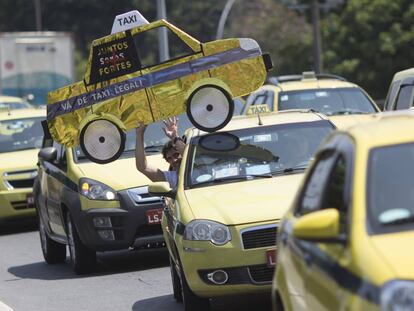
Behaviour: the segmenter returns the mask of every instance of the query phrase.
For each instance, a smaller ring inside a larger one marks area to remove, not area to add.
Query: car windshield
[[[207,186],[225,182],[234,182],[259,178],[267,178],[279,175],[301,172],[307,167],[321,141],[334,129],[331,123],[325,120],[320,121],[274,125],[257,127],[226,132],[219,132],[191,139],[191,147],[189,153],[189,160],[186,181],[186,186],[190,187]]]
[[[0,153],[12,152],[22,150],[30,149],[41,148],[42,144],[43,136],[43,130],[41,125],[41,121],[45,118],[38,117],[40,118],[27,118],[7,120],[0,120]]]
[[[414,191],[411,190],[414,183],[414,143],[410,143],[378,148],[371,150],[369,158],[367,188],[367,200],[368,216],[371,229],[374,233],[379,233],[390,232],[405,230],[414,230]]]
[[[145,150],[147,154],[151,154],[160,153],[164,144],[170,139],[163,132],[164,125],[163,121],[158,121],[148,125],[144,137],[144,144]],[[135,145],[136,141],[135,136],[135,129],[131,129],[126,134],[126,139],[124,153],[131,154],[135,149]],[[184,134],[185,130],[193,126],[185,113],[184,113],[177,116],[178,120],[178,131],[180,136]],[[87,159],[83,152],[80,146],[74,147],[74,152],[77,159]]]
[[[332,89],[314,89],[297,91],[279,92],[279,105],[278,110],[297,109],[311,109],[329,115],[375,113],[376,111],[372,103],[360,88],[334,88]]]

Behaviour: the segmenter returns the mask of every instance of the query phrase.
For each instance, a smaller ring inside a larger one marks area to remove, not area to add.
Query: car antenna
[[[257,113],[258,119],[258,125],[263,125],[263,123],[260,116],[260,113]]]

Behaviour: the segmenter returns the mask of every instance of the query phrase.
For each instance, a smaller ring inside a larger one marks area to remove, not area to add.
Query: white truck
[[[72,34],[67,32],[4,32],[0,34],[0,94],[22,97],[32,98],[32,104],[39,105],[46,105],[48,92],[71,83],[74,81],[74,44]]]

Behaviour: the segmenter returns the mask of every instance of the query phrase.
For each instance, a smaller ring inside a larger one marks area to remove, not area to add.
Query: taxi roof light
[[[112,34],[120,32],[136,27],[149,24],[149,23],[142,15],[142,14],[138,12],[140,11],[134,10],[116,16],[113,23],[111,31],[111,35]]]

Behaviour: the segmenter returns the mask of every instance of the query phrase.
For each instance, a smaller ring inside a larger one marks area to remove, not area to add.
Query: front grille
[[[264,247],[275,246],[276,245],[277,225],[270,225],[269,226],[265,226],[253,228],[249,228],[241,232],[243,244],[244,249],[248,249]]]
[[[16,210],[21,210],[29,208],[33,208],[36,206],[32,205],[28,205],[27,202],[28,201],[13,201],[15,202],[11,202],[12,207]]]
[[[252,279],[255,283],[264,283],[271,282],[273,277],[274,269],[275,268],[270,268],[266,265],[257,265],[255,266],[249,266],[248,268],[250,275]]]
[[[10,180],[5,181],[13,188],[32,188],[34,183],[34,178],[30,178],[30,179]]]
[[[139,237],[157,235],[162,234],[162,232],[161,225],[142,225],[137,229],[135,237]]]

